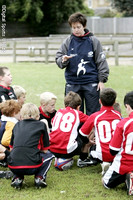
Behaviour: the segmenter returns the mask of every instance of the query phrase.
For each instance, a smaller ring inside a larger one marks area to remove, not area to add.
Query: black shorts
[[[114,188],[118,185],[125,182],[126,176],[126,174],[122,175],[114,171],[113,170],[111,166],[109,168],[103,177],[103,181],[104,187],[109,188],[107,189],[112,188]]]
[[[73,152],[72,152],[68,154],[65,154],[57,153],[50,151],[56,156],[54,157],[61,158],[67,158],[65,159],[70,158],[71,158],[76,155],[80,155],[82,148],[84,145],[84,144],[80,137],[77,138],[78,146]]]

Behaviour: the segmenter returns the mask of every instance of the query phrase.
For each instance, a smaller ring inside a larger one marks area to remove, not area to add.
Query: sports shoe
[[[16,178],[12,180],[11,186],[15,188],[16,189],[21,189],[22,187],[23,179],[19,178]]]
[[[101,174],[102,174],[103,177],[104,175],[110,166],[112,164],[108,162],[104,162],[102,163],[101,164],[102,170]]]
[[[47,185],[44,179],[42,179],[38,177],[36,178],[35,179],[35,186],[37,189],[46,187]]]
[[[9,179],[12,177],[13,177],[13,173],[10,171],[0,171],[0,178],[4,178]]]
[[[77,161],[77,166],[80,167],[84,167],[92,165],[96,165],[97,163],[97,161],[96,160],[87,158],[88,159],[83,160],[79,159]]]
[[[133,172],[128,172],[130,173],[126,174],[126,179],[127,191],[128,196],[129,195],[133,195]]]

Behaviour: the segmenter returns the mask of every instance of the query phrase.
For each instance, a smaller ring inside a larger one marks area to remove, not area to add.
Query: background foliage
[[[112,0],[112,6],[116,8],[118,11],[123,13],[123,16],[128,17],[129,17],[133,16],[133,0]]]
[[[60,24],[68,19],[69,15],[77,11],[82,11],[84,14],[89,15],[93,15],[93,11],[88,8],[84,5],[84,0],[56,0],[5,0],[1,0],[0,2],[0,6],[5,5],[6,5],[7,9],[6,16],[6,20],[9,22],[23,22],[27,23],[30,27],[31,33],[32,35],[45,36],[46,36],[50,34],[55,33],[57,28]]]
[[[49,34],[53,34],[57,33],[58,28],[62,23],[67,21],[69,16],[73,13],[79,11],[86,15],[87,16],[93,16],[94,14],[94,10],[88,8],[84,1],[86,0],[32,0],[1,0],[0,3],[0,8],[2,8],[2,5],[6,5],[6,15],[7,27],[9,23],[15,23],[17,27],[19,25],[25,24],[28,29],[28,32],[30,36],[48,36]],[[125,17],[133,16],[133,0],[108,0],[113,3],[111,4],[113,9],[114,8],[117,10],[107,10],[106,13],[100,14],[101,17],[108,17],[127,16]]]

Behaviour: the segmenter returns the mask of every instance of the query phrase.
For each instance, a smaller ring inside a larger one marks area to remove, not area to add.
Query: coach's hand
[[[99,82],[97,87],[97,91],[101,90],[105,87],[103,82]]]
[[[73,56],[64,55],[63,57],[62,55],[62,63],[66,62],[67,60],[73,57]]]

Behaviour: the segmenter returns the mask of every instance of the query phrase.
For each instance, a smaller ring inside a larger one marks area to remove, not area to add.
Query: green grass
[[[127,196],[126,192],[125,185],[123,184],[112,190],[108,190],[103,187],[101,183],[101,169],[100,165],[94,166],[89,167],[80,169],[76,165],[77,156],[73,157],[75,161],[73,166],[70,170],[62,172],[58,171],[54,168],[53,163],[48,173],[47,180],[48,187],[44,189],[38,190],[34,189],[34,176],[25,176],[25,184],[28,186],[19,191],[10,186],[11,180],[1,179],[0,182],[0,200],[10,200],[8,199],[17,200],[69,200],[84,200],[88,199],[93,200],[129,200],[133,199],[133,197]],[[39,96],[42,92],[49,91],[54,93],[57,97],[56,109],[63,107],[64,89],[65,82],[64,77],[64,70],[59,69],[56,64],[52,64],[46,65],[42,63],[18,63],[14,64],[2,64],[9,67],[11,71],[13,78],[13,84],[20,85],[26,89],[27,93],[27,98],[26,102],[32,102],[39,106]],[[132,90],[133,74],[133,66],[120,66],[118,67],[114,66],[110,66],[110,73],[109,80],[106,84],[106,87],[111,87],[117,91],[118,95],[117,100],[120,104],[122,108],[122,113],[123,117],[127,117],[123,104],[123,98],[126,93],[127,92]],[[1,167],[0,170],[7,170]]]
[[[13,80],[12,85],[17,84],[22,86],[26,90],[27,94],[27,102],[32,102],[36,104],[37,105],[39,105],[39,95],[44,92],[47,91],[53,92],[57,97],[58,98],[57,103],[57,108],[61,108],[59,107],[64,105],[63,104],[62,100],[64,96],[64,86],[65,82],[63,73],[64,74],[63,70],[61,70],[54,64],[48,65],[37,63],[20,63],[16,64],[12,64],[8,65],[11,71],[12,77],[13,75]]]

